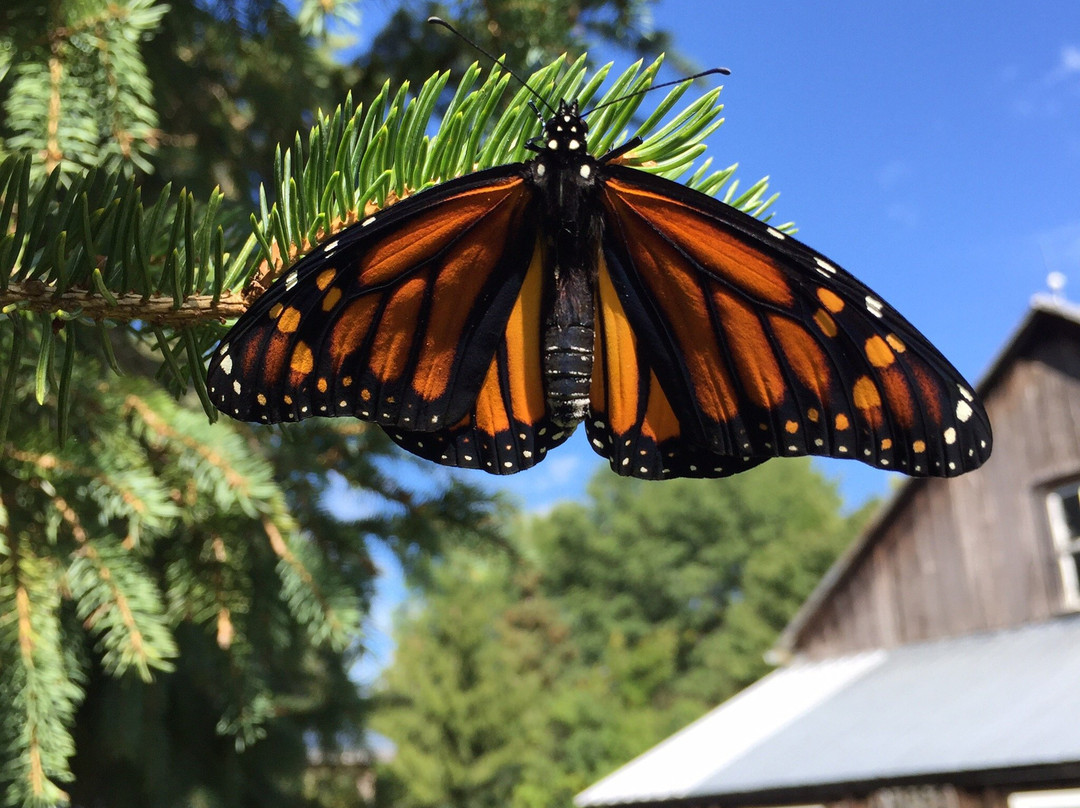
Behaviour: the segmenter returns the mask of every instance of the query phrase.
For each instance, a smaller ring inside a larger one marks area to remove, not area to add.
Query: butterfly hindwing
[[[478,440],[500,423],[485,415],[484,403],[500,399],[491,382],[492,368],[511,375],[511,386],[528,387],[528,397],[515,392],[503,400],[518,434],[547,427],[539,373],[523,366],[521,343],[528,328],[538,330],[537,315],[524,326],[521,289],[529,275],[541,284],[534,190],[523,179],[519,166],[504,166],[464,177],[412,196],[337,234],[300,261],[243,315],[211,358],[207,384],[216,406],[237,419],[273,423],[320,415],[350,415],[382,424],[406,448],[427,449],[441,443],[464,459],[463,439]],[[467,423],[475,435],[460,434]]]
[[[981,465],[992,448],[989,420],[964,379],[915,328],[853,276],[792,238],[747,215],[682,185],[627,167],[606,164],[600,197],[604,215],[603,260],[637,337],[644,364],[653,370],[681,430],[682,443],[726,457],[760,457],[810,454],[851,458],[918,476],[959,474]]]
[[[470,412],[450,428],[425,432],[387,429],[391,438],[408,451],[444,465],[482,469],[491,473],[508,474],[533,466],[545,457],[547,452],[564,441],[570,435],[552,423],[543,382],[541,343],[545,293],[544,286],[549,280],[545,272],[544,247],[537,240],[529,267],[505,325],[502,339],[491,360]]]
[[[721,477],[744,471],[769,459],[712,451],[704,441],[688,436],[689,422],[676,415],[649,359],[655,352],[642,349],[641,341],[656,335],[636,333],[626,312],[628,305],[639,311],[634,320],[641,322],[644,302],[626,289],[622,295],[616,291],[606,261],[602,258],[599,265],[596,289],[596,338],[590,412],[586,427],[591,446],[607,459],[617,474],[647,479],[662,479],[672,477]]]

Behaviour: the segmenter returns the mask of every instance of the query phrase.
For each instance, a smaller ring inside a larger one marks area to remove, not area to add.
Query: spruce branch
[[[84,693],[66,665],[58,611],[60,590],[56,583],[58,569],[52,558],[37,556],[29,541],[23,540],[9,546],[14,552],[0,562],[0,686],[11,700],[0,718],[0,782],[9,785],[4,792],[4,805],[50,806],[67,801],[67,796],[59,784],[72,778],[67,760],[75,750],[69,726]]]
[[[222,332],[221,325],[242,313],[247,303],[315,244],[343,228],[408,195],[469,172],[529,157],[525,145],[538,129],[530,91],[513,85],[497,65],[485,72],[475,63],[464,73],[437,123],[436,110],[450,79],[445,71],[430,77],[414,95],[406,82],[393,91],[388,83],[366,107],[350,98],[275,155],[273,188],[261,190],[258,215],[252,215],[246,239],[236,223],[236,205],[225,205],[219,191],[203,201],[166,187],[156,200],[144,202],[136,184],[117,170],[95,170],[66,182],[56,170],[37,182],[31,160],[11,158],[0,163],[0,311],[0,330],[10,326],[37,339],[18,339],[12,365],[18,372],[20,352],[37,349],[36,396],[41,402],[54,388],[61,400],[69,400],[63,381],[82,348],[51,338],[46,321],[95,326],[91,343],[115,365],[113,341],[124,332],[150,348],[157,361],[157,374],[175,394],[194,389],[207,413],[216,417],[203,385],[203,358]],[[766,219],[772,202],[764,178],[739,195],[733,166],[716,172],[698,159],[706,147],[702,141],[723,122],[717,87],[663,123],[690,86],[676,85],[638,125],[630,127],[663,61],[636,63],[609,81],[611,64],[590,73],[584,55],[568,66],[559,59],[533,74],[527,82],[551,104],[576,97],[584,107],[605,104],[590,121],[592,151],[601,153],[637,136],[643,143],[621,159],[626,163],[686,183]],[[0,399],[11,381],[10,373],[0,380]],[[232,253],[226,243],[240,244]]]

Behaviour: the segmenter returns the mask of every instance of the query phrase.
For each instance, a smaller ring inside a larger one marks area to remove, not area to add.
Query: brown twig
[[[96,320],[141,321],[163,325],[189,325],[236,318],[246,310],[247,306],[241,294],[236,292],[223,293],[215,304],[212,295],[194,295],[186,297],[177,308],[173,296],[155,295],[147,297],[137,293],[114,293],[115,304],[97,293],[85,290],[71,289],[58,295],[54,286],[37,281],[10,283],[6,291],[0,292],[0,312],[12,305],[20,310],[41,313],[79,312],[81,316]]]

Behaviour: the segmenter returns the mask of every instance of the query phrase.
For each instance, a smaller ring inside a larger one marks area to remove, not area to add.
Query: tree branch
[[[51,285],[32,280],[24,283],[10,283],[6,291],[0,293],[0,312],[6,312],[10,306],[25,311],[41,313],[79,312],[81,316],[96,320],[144,321],[155,324],[175,326],[187,326],[228,320],[239,316],[248,308],[239,292],[223,293],[216,302],[212,295],[193,295],[186,298],[177,306],[173,296],[158,295],[146,296],[136,293],[113,294],[113,302],[96,292],[73,289],[60,293]]]

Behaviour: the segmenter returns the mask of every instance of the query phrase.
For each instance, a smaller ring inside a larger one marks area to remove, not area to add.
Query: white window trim
[[[1063,789],[1027,792],[1015,792],[1008,795],[1007,801],[1009,808],[1080,808],[1080,789]]]
[[[1057,554],[1063,587],[1063,607],[1068,610],[1080,611],[1080,578],[1078,578],[1076,557],[1080,550],[1080,537],[1072,536],[1066,520],[1064,503],[1059,493],[1060,487],[1049,492],[1046,499],[1047,508],[1052,537]]]

